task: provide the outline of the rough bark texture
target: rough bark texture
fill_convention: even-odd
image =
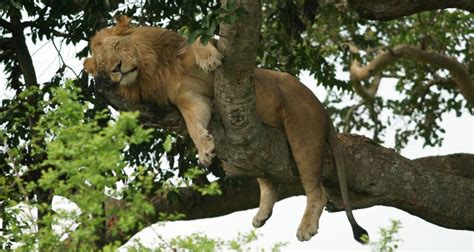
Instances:
[[[377,20],[390,20],[420,12],[440,9],[453,8],[474,12],[474,1],[470,0],[419,0],[415,1],[399,0],[387,0],[383,1],[377,0],[348,0],[348,6],[358,12],[363,18]]]
[[[222,163],[227,176],[248,175],[271,177],[274,181],[297,181],[290,167],[290,159],[284,136],[279,129],[263,126],[259,121],[256,114],[254,75],[255,62],[258,40],[260,35],[261,7],[260,1],[250,0],[246,1],[237,1],[237,5],[246,9],[248,14],[233,25],[221,24],[220,37],[217,47],[224,56],[224,65],[215,72],[215,101],[216,112],[211,123],[211,132],[216,140],[216,152]],[[222,1],[223,6],[228,1]]]

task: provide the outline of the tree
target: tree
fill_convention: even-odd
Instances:
[[[368,1],[263,1],[224,1],[220,3],[177,1],[170,3],[163,1],[128,2],[75,0],[67,4],[54,0],[11,0],[0,4],[1,60],[8,79],[8,87],[15,92],[14,98],[2,100],[0,121],[4,130],[0,152],[2,206],[28,200],[31,204],[44,204],[39,213],[39,219],[50,217],[54,188],[39,186],[28,192],[28,185],[39,183],[48,171],[58,169],[49,153],[36,150],[49,149],[50,141],[39,118],[47,118],[54,104],[43,104],[56,94],[54,87],[62,86],[64,73],[68,66],[66,61],[52,80],[46,83],[38,83],[27,41],[60,39],[65,43],[75,45],[91,36],[95,30],[111,24],[113,14],[133,14],[139,24],[165,26],[193,37],[199,35],[208,38],[215,33],[221,35],[218,46],[225,56],[225,64],[216,73],[216,110],[211,123],[212,132],[216,139],[218,159],[206,172],[192,176],[192,186],[160,191],[177,172],[181,178],[197,165],[192,144],[186,137],[183,120],[176,108],[157,108],[144,104],[128,104],[116,94],[106,79],[97,79],[89,84],[86,74],[79,75],[74,84],[82,89],[75,101],[88,105],[81,108],[86,113],[81,120],[95,122],[99,128],[106,129],[111,117],[109,112],[96,114],[111,105],[119,111],[139,110],[141,125],[168,130],[154,130],[149,137],[122,149],[126,164],[154,179],[138,190],[135,183],[128,183],[125,190],[136,197],[138,191],[147,197],[141,203],[153,208],[141,213],[140,224],[117,230],[119,215],[106,211],[130,206],[130,198],[108,199],[102,205],[107,217],[94,229],[96,246],[102,247],[113,242],[124,242],[144,225],[156,222],[163,216],[156,213],[184,213],[186,219],[215,216],[258,206],[258,192],[255,181],[251,178],[225,179],[222,173],[243,172],[247,177],[270,174],[284,181],[296,180],[291,174],[292,164],[282,131],[259,124],[254,110],[251,73],[254,65],[295,73],[308,69],[319,83],[335,91],[325,102],[338,127],[347,133],[354,129],[366,129],[372,132],[372,139],[348,134],[340,135],[346,157],[352,205],[356,208],[385,205],[397,207],[441,226],[456,229],[474,230],[474,217],[471,203],[474,155],[464,154],[409,160],[380,145],[383,140],[387,122],[403,119],[411,121],[408,127],[397,129],[395,150],[401,150],[410,138],[423,138],[426,145],[441,145],[444,131],[439,125],[440,115],[454,110],[458,115],[473,112],[474,96],[472,34],[468,32],[473,26],[471,1],[424,1],[408,4],[404,1],[392,0],[382,4]],[[332,211],[342,210],[334,167],[328,158],[325,164],[324,183],[328,189],[330,201],[328,208]],[[395,100],[384,100],[376,94],[385,77],[397,79],[397,90],[402,98]],[[212,172],[218,176],[222,195],[203,195],[201,188],[210,186],[205,174]],[[291,184],[282,188],[279,197],[283,198],[303,193],[299,185]],[[350,82],[335,78],[335,64],[342,65],[350,75]],[[345,107],[332,105],[348,96],[356,101]],[[3,207],[0,211],[3,220],[9,220]],[[388,111],[390,116],[381,119],[381,111]],[[169,160],[169,168],[160,164],[163,159]],[[87,53],[87,46],[77,56],[84,57]],[[47,231],[48,222],[39,228]],[[116,170],[113,175],[124,181]]]

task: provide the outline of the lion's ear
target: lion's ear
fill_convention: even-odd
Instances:
[[[127,16],[118,16],[114,19],[116,19],[116,25],[108,30],[110,35],[126,35],[130,33],[131,31],[130,27],[131,28],[130,24],[131,18]]]
[[[118,30],[130,28],[130,24],[131,18],[127,16],[119,16],[117,17],[116,18],[116,23],[117,21],[116,28]]]
[[[91,57],[89,57],[85,59],[83,64],[84,70],[88,73],[93,75],[94,76],[96,75],[97,71],[97,67],[95,59]]]

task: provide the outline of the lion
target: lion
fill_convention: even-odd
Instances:
[[[84,61],[84,69],[94,76],[100,73],[107,75],[113,83],[118,84],[121,95],[130,102],[145,102],[163,106],[172,103],[179,109],[185,121],[188,132],[197,149],[199,161],[202,165],[209,166],[214,156],[214,139],[207,129],[211,114],[211,104],[214,94],[214,70],[221,65],[222,56],[212,43],[203,44],[198,40],[191,44],[187,44],[187,39],[176,32],[156,27],[133,27],[128,17],[118,17],[116,26],[100,30],[90,39],[91,56]],[[355,239],[362,243],[366,242],[367,232],[357,224],[350,207],[343,155],[332,123],[321,103],[309,89],[288,73],[255,68],[256,109],[258,117],[265,124],[272,126],[283,126],[307,199],[305,211],[297,231],[298,240],[307,241],[317,233],[319,225],[319,219],[327,202],[327,195],[322,183],[322,162],[324,150],[327,142],[332,151],[337,169],[341,193],[347,217],[352,227]],[[252,222],[254,227],[261,227],[270,218],[274,204],[278,198],[279,185],[265,178],[257,178],[260,189],[259,209]]]

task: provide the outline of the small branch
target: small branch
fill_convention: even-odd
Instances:
[[[352,106],[347,112],[344,118],[345,118],[344,121],[345,121],[343,131],[345,133],[350,133],[351,127],[351,119],[354,112],[355,111],[361,106],[365,103],[363,101],[357,104]]]
[[[406,78],[406,77],[401,75],[395,74],[382,74],[381,76],[384,78],[392,78],[399,79]]]
[[[73,33],[69,34],[65,33],[55,30],[50,30],[50,31],[53,35],[57,37],[69,38],[73,37],[70,35]]]
[[[54,47],[58,55],[62,65],[71,70],[78,80],[80,78],[78,74],[75,71],[75,70],[65,63],[64,59],[63,58],[59,48],[56,45],[54,39],[51,40]]]
[[[468,71],[465,66],[453,58],[436,52],[429,51],[425,51],[417,47],[409,45],[398,45],[393,48],[381,53],[365,66],[360,66],[359,62],[353,61],[350,67],[350,79],[356,84],[355,88],[356,92],[360,92],[362,97],[369,95],[361,91],[359,82],[381,72],[384,68],[402,58],[414,60],[420,63],[430,64],[435,67],[446,69],[450,72],[460,92],[471,106],[474,107],[474,83],[470,76]]]
[[[372,80],[370,86],[366,89],[369,96],[373,98],[371,99],[374,99],[380,85],[380,83],[382,79],[382,75],[380,74],[376,74]]]

